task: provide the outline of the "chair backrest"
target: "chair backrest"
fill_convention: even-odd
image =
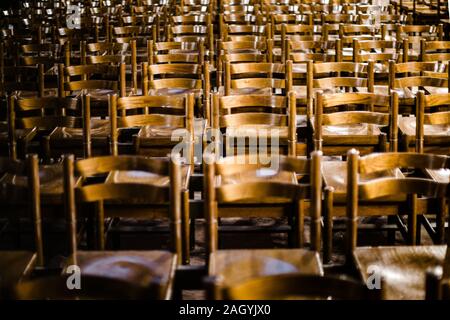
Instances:
[[[424,127],[426,125],[446,125],[450,124],[450,111],[448,111],[448,106],[450,105],[450,93],[425,95],[425,93],[421,90],[417,93],[416,102],[416,151],[420,153],[424,153],[424,134],[425,136]],[[437,107],[444,107],[447,111],[429,112],[430,109],[433,109]]]
[[[178,64],[156,64],[148,66],[149,74],[149,84],[151,89],[163,89],[167,88],[188,89],[202,89],[203,87],[202,75],[203,65],[180,63]]]
[[[389,90],[400,89],[407,87],[417,86],[417,82],[420,87],[422,82],[427,85],[440,87],[445,86],[446,81],[445,80],[448,76],[448,72],[444,72],[444,67],[434,62],[411,62],[395,63],[395,61],[389,61]],[[422,77],[429,78],[443,78],[444,81],[436,80],[421,80]],[[407,78],[404,80],[401,78]]]
[[[286,78],[285,65],[278,63],[246,63],[232,64],[229,62],[225,62],[225,95],[231,95],[231,89],[265,89],[285,91]]]
[[[335,48],[336,42],[332,41],[317,41],[313,40],[307,41],[296,41],[288,40],[285,46],[285,51],[283,55],[286,62],[290,60],[294,63],[300,63],[309,61],[318,62],[336,62],[337,56],[336,54],[330,54],[329,50],[333,49],[340,50]]]
[[[366,64],[350,62],[338,62],[314,63],[311,61],[307,61],[307,101],[309,108],[309,114],[312,114],[313,98],[315,89],[319,89],[333,93],[340,92],[352,92],[359,88],[367,88],[367,92],[373,92],[374,78],[374,63],[370,61]]]
[[[363,40],[353,39],[353,62],[366,62],[370,61],[379,62],[383,62],[387,65],[390,60],[398,61],[398,50],[397,45],[395,41],[379,40]],[[378,51],[374,50],[378,49]]]
[[[323,141],[322,130],[324,125],[340,125],[365,124],[379,126],[389,127],[389,131],[390,147],[392,151],[397,151],[397,146],[398,124],[397,125],[398,113],[398,97],[395,91],[390,96],[380,95],[372,93],[341,93],[325,95],[318,91],[315,101],[314,128],[314,144],[316,150],[321,150]],[[347,107],[352,106],[361,108],[356,111],[339,111],[326,114],[324,111],[328,108],[332,108],[341,107]],[[386,112],[374,112],[375,107],[380,107]]]
[[[0,69],[0,92],[2,96],[16,92],[29,92],[33,94],[37,97],[41,97],[44,96],[44,65],[41,64],[37,66],[7,66],[2,64]]]
[[[182,183],[181,164],[179,158],[165,159],[150,158],[141,156],[108,156],[85,159],[74,162],[74,157],[70,155],[63,158],[64,172],[64,184],[65,206],[67,213],[70,238],[69,246],[73,260],[76,265],[77,237],[76,223],[77,217],[76,203],[96,203],[96,211],[100,221],[104,221],[104,202],[111,201],[119,201],[133,205],[137,204],[156,205],[165,205],[169,208],[162,212],[155,209],[155,216],[171,219],[172,251],[177,254],[177,259],[181,263],[181,207],[182,193],[187,191],[187,182]],[[99,230],[98,247],[103,250],[105,246],[104,230]],[[106,180],[97,180],[93,182],[86,183],[87,179],[96,176],[107,176]],[[80,178],[75,185],[75,175]],[[132,174],[138,170],[142,175]]]
[[[155,64],[185,63],[189,63],[203,65],[205,58],[205,54],[204,41],[202,40],[198,42],[154,42],[150,40],[147,45],[148,47],[148,59],[150,65]]]
[[[345,300],[382,300],[382,290],[370,290],[365,283],[355,281],[350,279],[327,276],[319,276],[290,273],[285,274],[273,275],[253,278],[235,285],[220,288],[220,282],[213,283],[213,293],[211,298],[215,299],[234,300],[265,300],[302,299]]]
[[[450,59],[450,41],[429,41],[422,39],[420,43],[420,53],[419,60],[425,62],[429,61],[446,62]]]
[[[428,169],[433,170],[446,169],[450,168],[450,158],[446,156],[426,154],[410,153],[377,153],[365,156],[360,158],[357,150],[353,149],[348,151],[347,156],[347,217],[348,221],[347,230],[347,246],[346,253],[348,259],[351,259],[353,250],[357,247],[357,217],[359,216],[358,205],[359,201],[378,199],[394,195],[409,195],[408,199],[412,202],[411,206],[408,210],[416,210],[417,195],[422,195],[431,198],[446,198],[447,183],[436,182],[430,179],[410,177],[390,177],[374,179],[360,183],[358,178],[360,174],[368,174],[404,168],[412,168],[422,170]],[[416,241],[416,235],[417,221],[413,214],[408,223],[408,231],[409,237],[408,242],[413,245]]]
[[[282,96],[254,95],[244,95],[224,96],[220,97],[217,93],[213,95],[212,127],[216,129],[237,128],[244,126],[252,126],[256,125],[269,126],[274,126],[280,130],[284,127],[288,132],[287,136],[288,154],[295,155],[297,138],[296,135],[296,98],[294,92],[290,92],[287,97]]]
[[[249,155],[243,156],[226,157],[217,161],[212,154],[205,153],[204,178],[205,208],[207,223],[207,252],[212,253],[218,249],[218,218],[222,215],[218,205],[236,203],[251,200],[254,204],[266,198],[276,199],[283,199],[294,206],[297,210],[301,210],[299,203],[304,199],[311,199],[310,214],[312,219],[311,230],[311,248],[317,251],[320,247],[320,230],[321,186],[322,180],[320,171],[321,165],[321,152],[314,152],[310,159],[304,159],[275,155],[263,162]],[[232,183],[223,183],[217,186],[217,177],[233,176],[250,172],[254,172],[262,168],[266,168],[275,164],[280,172],[294,172],[298,174],[309,175],[309,183],[305,184],[290,182],[284,182],[263,178],[237,180]],[[297,230],[298,246],[302,245],[302,236],[303,230]],[[299,211],[295,214],[298,220],[300,215]],[[298,225],[302,225],[301,220]]]
[[[62,127],[81,128],[82,124],[80,112],[78,112],[77,104],[77,100],[72,98],[45,97],[43,98],[22,98],[15,96],[11,96],[9,100],[9,119],[15,119],[14,124],[16,128],[32,128],[36,127],[41,130],[51,130],[57,127]],[[9,124],[13,125],[12,120]]]
[[[126,96],[126,87],[125,64],[120,62],[120,65],[95,64],[64,67],[61,63],[59,66],[60,97],[66,96],[66,92],[82,91],[99,90],[110,90],[119,92],[121,96]]]

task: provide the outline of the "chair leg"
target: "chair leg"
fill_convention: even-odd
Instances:
[[[104,216],[104,208],[103,203],[104,202],[100,201],[96,203],[96,209],[97,229],[97,244],[98,250],[102,250],[101,251],[105,250],[105,237]]]
[[[438,207],[438,211],[436,214],[436,226],[435,230],[436,234],[435,241],[436,244],[443,244],[445,240],[445,224],[447,213],[446,198],[441,198],[443,199],[438,199],[439,202]]]
[[[392,230],[389,228],[388,232],[387,230],[388,236],[388,241],[389,245],[393,245],[395,244],[396,236],[396,230]],[[388,225],[392,225],[396,224],[395,216],[388,216]]]
[[[408,242],[411,246],[416,244],[417,230],[417,195],[413,194],[408,196],[408,233],[409,237]]]
[[[190,226],[190,222],[189,199],[189,191],[185,191],[184,193],[183,191],[183,199],[182,222],[182,240],[183,238],[182,246],[182,250],[183,256],[182,263],[185,264],[189,264],[190,262]]]
[[[327,263],[331,261],[332,250],[333,242],[332,244],[333,236],[333,193],[331,188],[326,188],[325,190],[323,210],[324,220],[323,245],[324,243],[323,254],[323,263]]]

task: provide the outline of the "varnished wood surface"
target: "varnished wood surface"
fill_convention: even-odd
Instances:
[[[40,182],[40,187],[42,202],[50,204],[57,203],[62,203],[63,185],[63,170],[62,165],[56,164],[58,165],[50,165],[40,166],[39,170]],[[8,186],[12,188],[1,188],[2,192],[1,197],[14,203],[23,203],[23,200],[27,193],[26,192],[28,178],[26,176],[22,176],[10,174],[5,174],[0,180],[0,184]]]
[[[366,281],[370,275],[369,271],[369,267],[373,267],[378,268],[385,280],[385,298],[399,300],[423,300],[425,297],[425,273],[429,267],[442,266],[446,252],[446,246],[398,246],[396,247],[358,247],[354,252],[354,256],[357,268],[363,280]]]
[[[0,286],[14,283],[18,281],[22,277],[30,274],[36,262],[36,254],[32,252],[26,251],[0,251]]]
[[[334,201],[341,203],[346,203],[347,181],[347,163],[343,161],[324,161],[322,164],[322,173],[324,181],[324,187],[329,186],[334,188]],[[386,177],[403,177],[403,175],[399,169],[393,171],[392,170],[360,175],[360,181],[368,181],[368,180]],[[387,199],[382,199],[384,200],[397,201],[405,198],[403,197],[390,197]]]
[[[132,183],[147,184],[159,186],[164,187],[170,187],[170,177],[148,172],[140,171],[111,171],[105,181],[105,183]],[[181,169],[182,187],[183,185],[186,189],[188,188],[190,173],[191,175],[191,166],[182,166]]]
[[[169,297],[171,293],[171,285],[173,281],[176,263],[176,255],[167,251],[78,251],[76,257],[77,261],[77,265],[81,268],[83,275],[101,276],[113,278],[133,283],[133,284],[145,286],[150,284],[154,278],[158,277],[160,281],[165,287],[165,296]],[[72,265],[72,261],[69,259],[66,266]]]
[[[424,136],[450,136],[450,125],[442,124],[424,124]],[[415,137],[416,133],[416,118],[413,116],[405,117],[399,116],[399,128],[404,135]]]
[[[241,250],[220,250],[215,252],[210,255],[210,262],[208,268],[209,275],[220,277],[224,285],[231,285],[250,278],[260,276],[284,273],[298,273],[316,275],[323,275],[323,268],[318,253],[316,252],[303,249],[264,249],[250,250],[245,249]]]

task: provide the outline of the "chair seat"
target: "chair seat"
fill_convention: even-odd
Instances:
[[[272,95],[272,88],[231,88],[230,93],[230,95]],[[219,87],[218,91],[221,96],[225,95],[224,87]]]
[[[63,192],[63,168],[61,164],[40,166],[39,170],[41,198],[43,203],[61,203]],[[20,176],[9,174],[5,174],[0,180],[0,185],[13,185],[18,188],[10,189],[12,188],[2,188],[1,198],[9,200],[7,202],[16,203],[22,203],[24,198],[24,192],[26,192],[27,184],[27,176]],[[4,193],[6,189],[8,193]]]
[[[449,137],[450,140],[450,125],[442,124],[431,125],[429,124],[424,124],[424,140],[426,140],[426,137],[436,136]],[[416,120],[415,116],[404,117],[400,116],[398,124],[400,129],[402,133],[408,136],[415,136],[416,132]]]
[[[227,138],[248,137],[265,137],[269,139],[268,142],[269,142],[271,137],[278,136],[280,140],[279,143],[285,142],[288,138],[288,128],[286,127],[267,125],[244,125],[237,127],[227,127],[226,132]]]
[[[428,268],[433,267],[442,266],[446,253],[446,246],[407,246],[385,247],[357,247],[354,252],[355,263],[363,281],[367,281],[374,269],[369,269],[369,267],[376,268],[382,275],[385,282],[385,286],[384,290],[386,299],[404,300],[423,300],[425,297],[425,275]]]
[[[156,174],[147,172],[139,171],[111,171],[105,181],[105,183],[137,183],[154,185],[164,187],[170,187],[170,178],[167,176],[163,176]],[[187,185],[191,173],[190,169],[191,167],[187,165],[183,165],[181,168],[182,182],[182,186],[185,186],[187,189]]]
[[[15,133],[16,135],[16,139],[20,141],[25,139],[29,140],[33,138],[36,134],[37,132],[37,128],[30,128],[26,129],[16,129]],[[9,141],[8,136],[8,127],[6,123],[7,122],[0,122],[0,143],[7,142]]]
[[[377,145],[379,142],[379,136],[381,135],[381,131],[379,126],[372,124],[361,123],[359,124],[325,125],[322,126],[322,136],[324,145],[343,146],[372,145]],[[314,117],[311,120],[311,125],[314,131]]]
[[[162,146],[171,147],[179,143],[181,140],[177,139],[172,140],[172,135],[176,129],[180,129],[179,127],[163,126],[152,126],[148,125],[150,126],[145,126],[140,129],[138,135],[139,143],[140,147],[145,146],[152,146],[150,147]]]
[[[218,250],[210,255],[208,270],[210,276],[216,276],[220,278],[224,286],[233,285],[238,283],[255,277],[287,273],[299,273],[311,275],[323,275],[323,268],[318,253],[316,252],[303,249],[256,249],[254,250],[240,249],[238,250]]]
[[[324,180],[325,186],[329,186],[334,188],[334,201],[340,203],[346,203],[347,199],[346,200],[347,184],[346,182],[347,178],[347,163],[342,161],[325,161],[322,165],[322,172]],[[374,179],[388,177],[395,177],[400,178],[404,176],[399,169],[392,170],[365,175],[360,175],[360,182],[368,181]],[[403,201],[406,199],[403,195],[401,196],[392,196],[385,198],[378,199],[381,201]]]
[[[50,135],[51,146],[59,146],[66,147],[69,145],[74,145],[79,146],[83,141],[83,128],[74,128],[56,127]],[[109,120],[97,119],[91,119],[91,136],[93,145],[99,144],[103,144],[107,143],[108,137],[110,133],[110,124]]]
[[[1,284],[2,286],[16,283],[23,277],[29,275],[34,268],[36,261],[36,254],[32,252],[26,251],[0,251],[0,278],[2,282]]]
[[[166,251],[154,251],[79,251],[76,255],[76,265],[80,267],[83,275],[99,276],[108,277],[125,281],[141,286],[148,286],[155,280],[164,286],[164,298],[170,298],[172,289],[176,267],[176,254]],[[73,264],[73,260],[69,259],[66,266]]]

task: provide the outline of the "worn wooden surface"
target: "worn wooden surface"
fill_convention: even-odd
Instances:
[[[267,249],[251,250],[243,249],[237,250],[220,250],[210,255],[209,271],[209,275],[221,277],[224,285],[238,283],[243,280],[258,276],[298,272],[306,274],[319,275],[323,275],[323,270],[318,253],[316,252],[303,249],[276,249],[278,250]]]
[[[354,252],[354,256],[357,268],[363,280],[367,281],[374,270],[378,270],[384,278],[385,284],[385,298],[399,300],[421,300],[425,298],[425,273],[428,268],[442,265],[446,252],[446,246],[399,246],[395,247],[359,247]]]

